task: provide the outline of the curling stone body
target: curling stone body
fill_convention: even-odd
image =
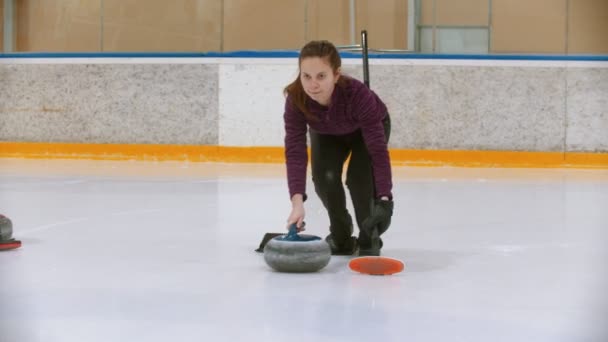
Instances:
[[[12,240],[13,231],[12,227],[12,223],[10,219],[5,216],[0,214],[0,242],[4,241],[8,241]]]
[[[308,272],[316,272],[327,266],[331,258],[331,250],[327,242],[316,236],[302,234],[294,241],[292,236],[281,236],[271,239],[264,248],[264,259],[269,266],[280,272],[291,272],[295,273]]]
[[[10,250],[15,249],[21,247],[21,241],[13,239],[13,226],[11,220],[7,217],[0,214],[0,251]]]

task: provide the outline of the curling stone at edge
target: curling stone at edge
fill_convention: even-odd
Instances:
[[[21,241],[17,240],[12,237],[13,231],[12,223],[10,219],[4,215],[0,214],[0,251],[15,249],[21,247]]]
[[[316,272],[327,266],[331,258],[331,250],[328,244],[324,240],[319,237],[311,235],[297,235],[294,224],[287,235],[276,237],[270,240],[264,248],[264,259],[267,264],[274,269],[280,272],[302,273],[303,272]]]

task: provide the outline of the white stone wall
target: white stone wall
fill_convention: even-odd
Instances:
[[[26,58],[0,59],[0,141],[174,144],[240,146],[283,146],[283,87],[297,76],[297,59],[292,58]],[[385,101],[391,113],[393,125],[390,144],[392,148],[410,149],[608,152],[608,62],[391,59],[371,59],[370,64],[371,86]],[[360,60],[345,58],[343,69],[347,73],[361,79]]]

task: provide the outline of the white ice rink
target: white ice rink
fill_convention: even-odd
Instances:
[[[359,275],[347,270],[348,257],[333,257],[331,263],[318,274],[282,274],[268,269],[262,255],[254,252],[265,232],[282,232],[290,209],[283,165],[204,164],[200,163],[0,159],[0,212],[13,220],[15,237],[23,241],[22,249],[0,252],[0,342],[221,341],[345,341],[403,342],[410,341],[535,341],[608,341],[608,170],[432,168],[394,167],[395,216],[385,239],[384,255],[403,259],[407,269],[399,275],[379,277]],[[309,181],[310,199],[307,203],[307,233],[326,236],[328,221]]]

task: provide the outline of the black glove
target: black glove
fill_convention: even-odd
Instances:
[[[362,227],[369,235],[375,227],[378,231],[378,235],[383,234],[389,227],[391,222],[391,218],[393,213],[393,209],[394,205],[392,200],[382,200],[376,199],[373,204],[371,212],[369,217],[362,222]]]

